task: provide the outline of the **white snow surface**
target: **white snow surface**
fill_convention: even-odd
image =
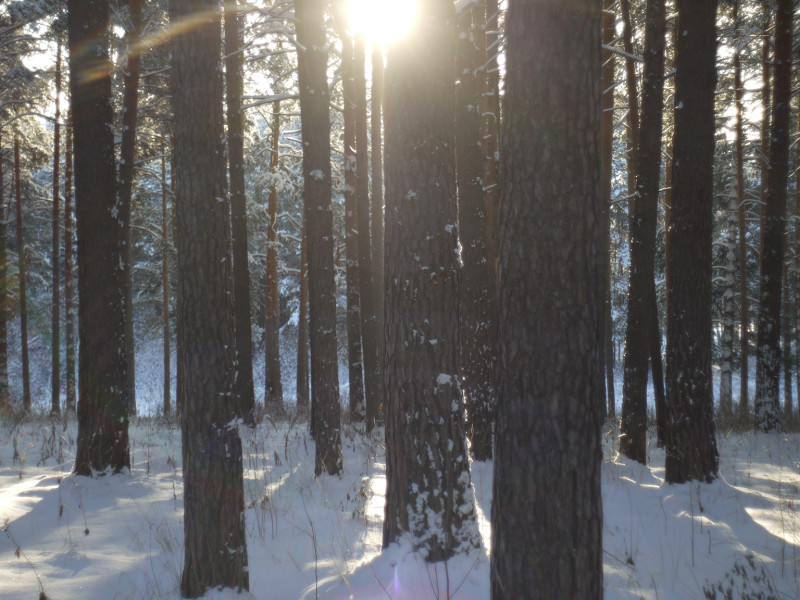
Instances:
[[[24,422],[0,421],[0,588],[2,600],[36,599],[42,588],[50,599],[106,600],[111,598],[178,599],[183,551],[183,492],[179,428],[159,418],[141,418],[131,423],[131,472],[89,478],[72,475],[76,433],[75,423],[35,418]],[[254,431],[242,427],[250,582],[251,593],[238,595],[229,590],[208,592],[206,598],[311,599],[432,599],[449,597],[464,600],[489,599],[491,462],[471,464],[484,549],[431,566],[410,550],[410,539],[381,551],[385,472],[380,430],[370,437],[345,425],[343,438],[344,476],[314,478],[314,445],[303,422],[264,420]],[[662,450],[649,443],[650,465],[645,467],[622,458],[614,451],[617,430],[606,426],[602,477],[605,598],[703,599],[703,588],[720,582],[740,597],[742,577],[733,575],[735,564],[746,569],[748,589],[774,590],[775,598],[800,598],[800,434],[720,434],[720,478],[712,484],[665,485]]]

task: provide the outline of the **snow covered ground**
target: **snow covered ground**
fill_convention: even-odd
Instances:
[[[89,479],[70,475],[75,449],[76,423],[41,419],[18,422],[7,419],[0,423],[0,595],[3,600],[34,600],[43,589],[48,598],[87,600],[177,598],[182,562],[182,484],[179,428],[154,418],[140,418],[131,426],[132,466],[130,473]],[[602,477],[605,520],[603,558],[607,598],[675,599],[713,597],[712,585],[732,590],[732,597],[800,598],[800,434],[753,434],[719,435],[721,477],[713,484],[664,485],[663,452],[650,444],[651,464],[645,467],[620,458],[613,450],[617,432],[609,425],[606,431]],[[243,429],[251,594],[246,599],[488,599],[492,464],[473,463],[473,478],[486,550],[430,566],[402,545],[381,551],[385,461],[379,433],[372,437],[344,428],[345,476],[313,478],[313,441],[306,435],[306,423],[265,421],[254,431]],[[211,592],[209,598],[233,598],[231,592]]]

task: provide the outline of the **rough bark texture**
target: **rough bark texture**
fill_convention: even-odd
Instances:
[[[247,554],[244,515],[242,448],[237,428],[232,422],[236,416],[235,380],[236,376],[235,331],[230,244],[230,208],[226,200],[225,141],[223,132],[220,13],[216,1],[172,0],[170,22],[180,34],[172,39],[172,93],[174,114],[176,198],[179,232],[178,238],[179,318],[184,322],[178,333],[178,360],[186,379],[177,390],[182,399],[182,429],[184,496],[184,564],[180,590],[184,597],[200,597],[210,588],[221,586],[240,590],[248,588]],[[191,29],[180,26],[185,19],[192,23]]]
[[[277,181],[270,188],[268,212],[269,218],[267,242],[265,301],[265,405],[272,409],[283,410],[283,392],[281,374],[280,347],[280,308],[278,262],[277,220],[278,202]],[[272,133],[272,148],[270,156],[270,171],[277,176],[279,169],[280,150],[279,146],[280,134],[280,103],[276,101],[273,105]]]
[[[60,380],[60,275],[60,145],[61,141],[60,128],[61,59],[61,43],[60,38],[57,43],[57,49],[55,83],[56,96],[55,102],[52,199],[52,293],[51,316],[52,339],[51,344],[51,414],[56,415],[61,413],[60,400],[60,393],[61,389]]]
[[[312,431],[316,440],[315,473],[338,474],[342,468],[340,428],[340,409],[336,336],[336,316],[331,188],[329,95],[327,77],[327,50],[324,14],[325,0],[295,0],[297,36],[300,47],[298,55],[298,75],[303,133],[303,163],[305,214],[307,232],[308,246],[312,414]]]
[[[76,374],[75,313],[74,268],[73,249],[74,240],[73,199],[73,161],[72,138],[72,117],[70,111],[67,123],[66,136],[64,199],[64,295],[65,311],[66,389],[66,410],[74,413],[77,405],[75,372]]]
[[[110,63],[108,59],[107,36],[109,20],[109,4],[107,0],[68,0],[68,23],[70,54],[70,80],[74,142],[76,223],[77,227],[78,297],[79,370],[78,431],[75,472],[83,476],[109,468],[116,473],[129,466],[127,354],[125,350],[125,320],[122,261],[124,229],[117,197],[112,122]]]
[[[359,262],[356,175],[356,136],[353,63],[354,63],[353,42],[349,35],[343,30],[341,34],[342,48],[341,70],[343,98],[343,133],[345,224],[347,327],[347,346],[349,377],[349,411],[351,422],[362,422],[365,418],[363,363],[362,358],[361,314],[359,278],[360,266]]]
[[[386,404],[386,501],[383,542],[385,547],[405,534],[429,561],[438,561],[480,545],[471,485],[465,432],[464,405],[459,383],[457,213],[454,142],[454,87],[455,29],[453,3],[447,0],[431,0],[419,9],[417,29],[388,49],[386,73],[385,129],[386,141],[386,186],[385,327],[386,353],[384,389]]]
[[[375,301],[375,273],[372,256],[372,244],[370,238],[369,156],[369,150],[365,66],[365,40],[360,34],[355,40],[354,55],[354,87],[356,146],[357,153],[356,160],[358,251],[362,344],[364,369],[365,411],[367,430],[371,430],[379,420],[380,405],[382,404],[382,383],[380,379],[381,371],[378,360],[377,319]]]
[[[565,2],[511,0],[507,17],[507,77],[501,150],[503,156],[500,225],[500,370],[492,512],[491,590],[493,599],[531,598],[531,589],[542,598],[602,598],[600,462],[601,411],[597,398],[603,395],[603,283],[600,168],[601,50],[601,0],[572,0]]]
[[[602,95],[601,138],[602,166],[601,171],[601,189],[603,196],[602,217],[603,243],[601,251],[604,264],[604,339],[603,346],[606,387],[606,403],[605,416],[614,419],[616,412],[614,381],[613,320],[612,313],[611,264],[611,231],[610,212],[611,208],[614,108],[615,55],[611,50],[602,49]],[[614,0],[604,0],[602,44],[610,48],[615,36]]]
[[[15,135],[14,144],[14,177],[15,191],[17,254],[18,270],[18,299],[20,316],[21,359],[23,386],[23,409],[28,412],[31,408],[30,376],[28,332],[27,289],[26,256],[23,233],[23,220],[21,184],[20,149],[19,137]]]
[[[229,0],[224,3],[225,74],[228,157],[232,230],[233,280],[235,326],[235,339],[237,374],[235,388],[238,406],[238,414],[249,424],[254,424],[255,401],[253,375],[253,350],[250,311],[250,281],[244,165],[244,125],[241,104],[243,89],[243,57],[241,24],[236,0]]]
[[[675,118],[673,159],[672,202],[667,232],[669,237],[667,287],[668,291],[667,372],[668,424],[666,451],[666,480],[671,483],[681,483],[691,479],[709,481],[716,477],[718,466],[713,409],[711,365],[711,304],[712,172],[714,145],[714,104],[716,39],[715,28],[716,0],[677,0],[681,34],[676,38]]]
[[[122,266],[123,270],[123,291],[125,299],[125,346],[127,357],[128,402],[130,415],[136,413],[135,339],[134,332],[133,303],[133,283],[131,210],[136,143],[138,103],[138,93],[141,65],[141,50],[139,43],[142,27],[142,8],[143,0],[129,0],[129,14],[132,27],[127,37],[128,51],[125,68],[123,75],[124,85],[122,112],[122,132],[118,187],[120,214],[123,230]]]
[[[791,75],[792,19],[792,0],[779,0],[775,22],[775,51],[774,84],[769,155],[762,235],[762,248],[760,266],[760,290],[758,316],[756,375],[755,422],[757,430],[769,431],[777,427],[780,416],[778,391],[781,361],[780,341],[781,331],[781,297],[786,224],[790,112],[789,108]]]
[[[480,461],[492,459],[492,446],[494,411],[496,399],[497,347],[497,310],[494,271],[489,261],[486,230],[487,220],[481,172],[483,159],[481,147],[475,68],[475,49],[472,39],[473,9],[464,10],[459,16],[459,39],[457,47],[456,100],[456,150],[459,230],[462,264],[460,284],[459,319],[461,347],[461,369],[467,412],[467,434],[470,440],[472,457]]]
[[[380,47],[377,43],[373,45],[372,56],[371,121],[371,178],[372,188],[371,211],[372,255],[374,279],[373,284],[375,295],[376,329],[380,391],[381,397],[383,392],[384,352],[385,347],[384,338],[384,208],[382,130],[382,110],[384,79],[384,58]],[[378,409],[378,419],[383,420],[383,398]]]
[[[645,37],[644,72],[641,127],[636,161],[636,188],[632,203],[630,223],[630,273],[625,345],[623,397],[621,416],[620,452],[642,464],[646,464],[648,358],[651,354],[651,343],[654,330],[653,325],[655,301],[653,284],[654,275],[655,242],[660,173],[665,36],[666,26],[664,0],[648,0]]]

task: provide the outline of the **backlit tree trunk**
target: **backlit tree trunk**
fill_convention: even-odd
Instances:
[[[371,128],[371,195],[372,264],[374,276],[373,287],[375,295],[376,327],[379,379],[379,394],[383,394],[384,344],[384,209],[382,131],[382,109],[384,81],[384,58],[380,46],[376,42],[372,49]],[[381,403],[378,417],[382,420],[383,408]]]
[[[601,187],[603,198],[602,217],[603,241],[602,254],[605,267],[604,284],[604,338],[603,347],[606,385],[606,416],[613,419],[616,414],[614,382],[614,361],[611,274],[611,231],[610,212],[611,208],[614,108],[615,54],[604,48],[602,52],[602,85],[601,148],[602,154]],[[603,27],[602,42],[605,47],[610,47],[615,37],[613,8],[615,0],[604,0],[602,25]]]

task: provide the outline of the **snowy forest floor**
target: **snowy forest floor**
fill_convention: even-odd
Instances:
[[[34,600],[43,589],[51,600],[177,599],[183,554],[181,450],[179,426],[157,418],[139,418],[131,424],[131,472],[91,479],[71,475],[76,439],[76,423],[32,417],[22,421],[7,418],[0,423],[0,599]],[[800,434],[719,433],[720,478],[712,484],[665,485],[662,450],[650,442],[650,465],[644,466],[619,458],[615,449],[618,432],[609,424],[605,430],[602,487],[605,520],[603,561],[606,598],[800,598]],[[381,430],[369,437],[346,425],[343,432],[344,476],[314,478],[314,448],[304,422],[264,420],[255,431],[242,427],[251,594],[242,597],[268,600],[323,599],[489,599],[490,514],[492,463],[471,464],[485,550],[436,565],[428,565],[404,545],[381,550],[385,478]],[[234,598],[230,591],[208,593],[209,598]]]

